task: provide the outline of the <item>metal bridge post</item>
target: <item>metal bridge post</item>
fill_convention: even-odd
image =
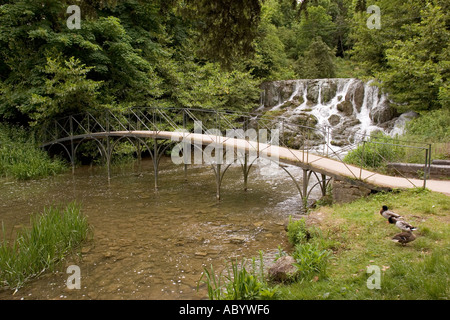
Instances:
[[[431,170],[431,151],[432,153],[431,146],[433,145],[429,144],[428,145],[428,171],[427,169],[428,174],[428,178],[430,178]]]
[[[70,129],[70,133],[71,151],[71,158],[72,174],[76,173],[75,172],[75,158],[74,149],[73,132],[73,117],[71,116],[69,117]]]
[[[183,150],[184,168],[184,178],[186,182],[187,180],[187,161],[190,161],[191,159],[188,160],[186,157],[187,153],[188,154],[186,150],[185,149]],[[187,116],[186,111],[183,107],[182,111],[183,113],[183,128],[186,132],[187,130]],[[187,148],[187,147],[191,148],[191,145],[185,144],[184,143],[184,148]]]
[[[249,154],[248,153],[247,148],[244,148],[244,162],[243,166],[244,182],[244,191],[247,191],[248,187],[248,175],[249,171],[248,164],[248,158]],[[248,120],[247,117],[244,121],[243,129],[244,133],[245,141],[246,139],[246,144],[249,145],[249,138],[247,133],[246,135],[248,128]]]
[[[303,207],[306,212],[307,207],[308,195],[308,188],[309,180],[308,169],[303,169],[303,194],[302,192],[303,198],[302,196],[303,203]]]
[[[426,186],[426,182],[427,178],[428,170],[429,155],[429,149],[425,149],[425,162],[423,175],[424,177],[423,187],[425,190]]]
[[[327,192],[326,188],[327,188],[326,176],[325,174],[321,174],[322,179],[321,184],[322,196],[326,196],[326,192]]]
[[[221,182],[221,165],[219,162],[216,166],[216,199],[219,200],[220,200],[221,196],[220,192]]]
[[[243,167],[244,175],[244,191],[247,191],[248,187],[248,176],[249,172],[248,163],[248,155],[246,151],[244,151],[244,163]]]
[[[158,162],[159,155],[157,143],[157,139],[155,137],[154,140],[154,147],[153,156],[154,174],[154,179],[155,191],[159,190],[158,189],[158,174],[159,160]]]
[[[110,181],[111,177],[111,156],[110,135],[110,126],[109,111],[107,111],[106,118],[106,128],[107,132],[106,141],[107,146],[106,151],[107,171],[108,177],[108,181]]]
[[[364,165],[365,161],[364,163],[364,157],[365,145],[366,141],[364,140],[363,139],[363,144],[361,158],[360,173],[359,179],[361,180],[362,178],[362,169]]]

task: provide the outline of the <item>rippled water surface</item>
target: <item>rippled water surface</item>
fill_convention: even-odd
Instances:
[[[231,258],[256,257],[261,249],[269,258],[277,252],[278,245],[286,246],[286,236],[283,224],[290,214],[299,213],[300,205],[298,192],[290,178],[280,169],[252,168],[247,191],[243,192],[243,177],[240,167],[231,167],[226,173],[222,187],[222,198],[219,203],[216,199],[216,187],[214,174],[209,166],[189,166],[186,182],[183,167],[172,164],[170,159],[162,159],[159,175],[159,189],[155,193],[152,163],[145,159],[139,164],[114,169],[111,181],[107,181],[105,168],[86,166],[76,169],[74,176],[70,173],[37,181],[21,182],[0,181],[0,217],[8,237],[13,237],[16,230],[29,224],[29,214],[35,213],[52,204],[65,204],[75,199],[82,204],[82,211],[87,217],[94,230],[93,239],[82,248],[81,254],[68,257],[56,271],[45,273],[14,294],[8,290],[0,291],[0,299],[200,299],[207,298],[205,287],[196,288],[204,266],[212,266],[220,271]],[[67,277],[66,267],[73,264],[79,265],[81,273],[81,289],[69,290],[66,286]],[[290,168],[294,175],[300,176],[301,168]]]

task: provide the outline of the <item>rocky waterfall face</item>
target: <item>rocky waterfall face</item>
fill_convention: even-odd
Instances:
[[[398,114],[386,95],[381,93],[378,87],[372,84],[372,80],[366,83],[361,80],[353,78],[346,79],[340,78],[333,79],[310,79],[275,81],[262,84],[261,103],[258,112],[280,116],[286,118],[286,123],[282,129],[284,141],[291,147],[298,148],[302,146],[302,137],[297,126],[290,126],[289,123],[317,128],[309,138],[314,146],[319,146],[327,142],[332,146],[339,148],[356,142],[375,131],[381,131],[392,136],[402,133],[403,126],[409,118],[416,116],[412,113]]]

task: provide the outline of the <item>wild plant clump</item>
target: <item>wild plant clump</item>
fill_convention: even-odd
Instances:
[[[14,241],[7,241],[5,238],[5,230],[3,230],[4,239],[0,244],[0,287],[15,289],[22,287],[25,283],[38,276],[47,270],[51,270],[68,254],[88,238],[90,232],[90,228],[86,217],[81,214],[81,206],[76,203],[69,203],[66,208],[56,207],[45,208],[43,214],[31,216],[31,228],[25,228],[19,231]]]
[[[41,178],[54,175],[63,172],[67,167],[64,161],[60,159],[51,159],[49,155],[43,150],[39,149],[34,142],[29,132],[22,128],[7,126],[0,123],[0,177],[10,177],[19,180],[25,180]]]
[[[264,273],[264,266],[261,251],[258,266],[254,257],[250,267],[245,259],[232,261],[228,267],[217,275],[212,265],[209,271],[206,267],[199,281],[199,286],[201,282],[206,284],[208,292],[208,296],[210,300],[269,300],[277,298],[279,294],[277,286],[270,286],[266,280]]]

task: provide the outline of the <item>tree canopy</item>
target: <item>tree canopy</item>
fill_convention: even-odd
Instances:
[[[381,9],[381,29],[368,29],[366,22],[370,15],[367,11],[368,2],[360,0],[255,0],[243,1],[221,0],[125,0],[77,1],[81,11],[81,29],[72,29],[67,27],[67,9],[74,1],[60,0],[0,0],[0,121],[34,124],[70,112],[107,108],[120,110],[127,107],[158,105],[163,106],[250,110],[258,106],[260,84],[265,81],[297,78],[346,77],[363,77],[379,79],[382,87],[402,109],[426,110],[449,107],[449,46],[450,4],[444,0],[381,0],[370,2]]]

